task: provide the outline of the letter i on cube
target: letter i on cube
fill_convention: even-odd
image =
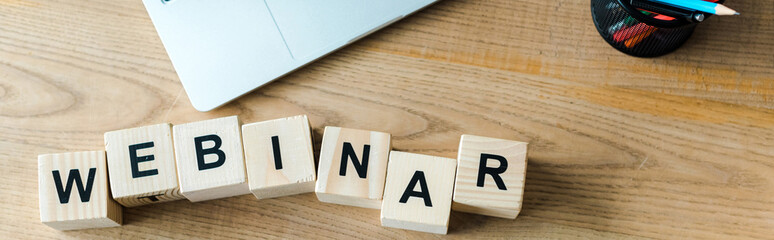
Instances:
[[[310,192],[314,192],[316,178],[311,133],[309,121],[306,115],[298,116],[242,125],[242,131],[246,165],[248,174],[250,191],[259,199],[272,198]]]

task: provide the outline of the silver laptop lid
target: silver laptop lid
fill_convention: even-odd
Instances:
[[[201,111],[208,111],[288,73],[345,45],[424,7],[436,1],[432,0],[237,0],[218,1],[198,0],[143,0],[149,14],[177,73],[194,107]]]

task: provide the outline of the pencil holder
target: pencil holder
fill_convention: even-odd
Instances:
[[[687,41],[692,34],[698,23],[704,20],[705,15],[697,12],[692,12],[643,0],[591,0],[591,10],[593,21],[600,35],[614,48],[629,55],[639,57],[657,57],[674,51]],[[724,1],[720,0],[718,4]]]

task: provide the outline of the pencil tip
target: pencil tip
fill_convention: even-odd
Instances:
[[[737,15],[740,14],[736,11],[723,5],[719,4],[717,4],[717,5],[715,8],[715,14],[718,15]]]

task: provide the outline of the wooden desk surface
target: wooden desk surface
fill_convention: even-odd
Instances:
[[[736,17],[712,17],[702,24],[687,44],[673,54],[654,59],[629,58],[605,44],[592,25],[588,0],[513,1],[509,0],[445,0],[213,112],[201,113],[192,109],[141,1],[56,1],[0,0],[0,209],[0,235],[4,238],[157,238],[252,238],[256,237],[369,238],[435,238],[440,236],[380,227],[379,211],[319,203],[313,194],[259,201],[249,195],[199,203],[182,201],[125,209],[125,227],[59,233],[39,223],[36,155],[46,153],[103,149],[103,132],[164,122],[176,124],[236,114],[246,123],[307,113],[313,125],[317,151],[325,125],[379,130],[393,133],[393,147],[398,150],[455,158],[459,139],[462,133],[529,141],[529,159],[523,210],[515,221],[453,212],[448,238],[492,237],[503,238],[774,238],[774,1],[728,0],[727,5],[743,13]]]

